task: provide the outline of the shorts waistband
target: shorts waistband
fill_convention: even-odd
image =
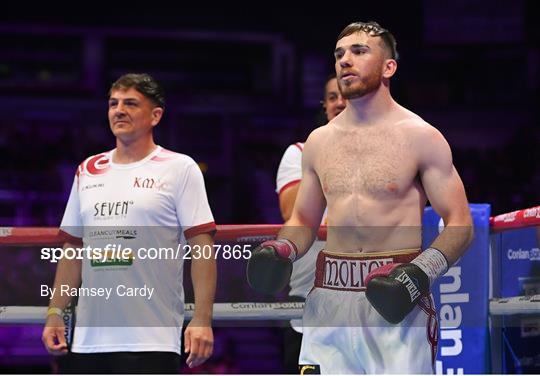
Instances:
[[[335,290],[350,291],[365,291],[364,280],[371,271],[375,269],[390,263],[406,263],[411,261],[420,254],[420,249],[405,249],[401,250],[364,253],[339,253],[321,250],[318,255],[316,264],[315,287]]]

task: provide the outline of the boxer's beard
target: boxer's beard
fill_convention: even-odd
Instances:
[[[340,81],[338,81],[339,88],[343,98],[348,100],[362,97],[378,89],[382,82],[379,75],[372,73],[371,75],[366,77],[362,77],[356,80],[350,85],[344,84]]]

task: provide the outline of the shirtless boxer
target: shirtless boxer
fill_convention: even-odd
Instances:
[[[429,289],[434,280],[443,274],[463,253],[472,239],[472,221],[462,181],[453,165],[450,148],[442,134],[418,116],[394,101],[389,91],[390,80],[397,70],[396,42],[392,35],[375,22],[357,22],[347,26],[338,37],[335,50],[335,66],[341,93],[349,101],[346,109],[326,126],[312,132],[303,148],[302,179],[291,218],[280,232],[277,240],[263,243],[254,253],[248,265],[248,281],[255,290],[270,292],[278,291],[286,284],[294,260],[302,256],[313,242],[326,205],[328,226],[326,249],[318,255],[315,287],[307,297],[304,315],[304,334],[300,359],[303,372],[342,373],[431,373],[436,345],[436,321]],[[429,247],[420,254],[422,213],[428,200],[444,221],[446,227]]]

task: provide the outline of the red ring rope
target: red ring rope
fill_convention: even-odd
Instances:
[[[65,240],[65,236],[60,233],[58,228],[50,227],[0,227],[0,245],[23,246],[35,245],[52,246],[62,246]],[[283,225],[268,225],[257,224],[253,225],[218,225],[215,241],[244,242],[258,242],[276,236]],[[540,226],[540,206],[538,206],[499,215],[490,218],[490,226],[492,232],[498,232],[511,229],[528,227],[533,226]],[[323,225],[317,234],[321,240],[326,238],[326,229]]]
[[[498,232],[517,228],[521,228],[540,225],[540,206],[539,206],[529,208],[515,211],[495,216],[490,218],[490,226],[492,232]]]
[[[60,232],[59,228],[51,227],[0,227],[0,245],[11,246],[29,246],[33,245],[52,246],[62,246],[66,239],[66,235]],[[214,240],[224,242],[233,242],[242,243],[251,242],[261,242],[270,238],[275,238],[282,226],[283,225],[267,225],[256,224],[252,225],[217,225],[217,231]],[[318,233],[318,237],[322,239],[326,239],[326,228],[321,228]]]

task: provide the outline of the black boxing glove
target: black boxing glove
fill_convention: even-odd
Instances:
[[[254,249],[250,258],[247,264],[247,281],[251,288],[258,292],[268,294],[275,294],[282,290],[289,282],[292,271],[292,262],[296,259],[297,249],[294,243],[286,239],[279,239],[271,241],[266,241]]]
[[[438,250],[434,248],[428,248],[409,263],[400,264],[396,263],[388,264],[374,270],[368,274],[365,281],[367,298],[375,309],[384,319],[393,324],[398,324],[411,312],[422,297],[429,294],[430,287],[434,280],[447,271],[448,263],[445,256]]]

